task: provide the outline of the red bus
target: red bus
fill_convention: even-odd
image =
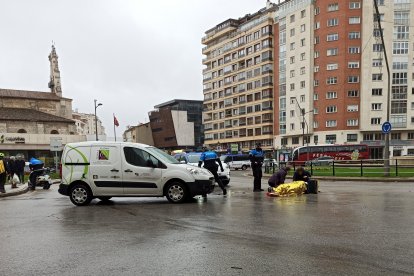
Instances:
[[[308,161],[313,160],[320,157],[328,156],[335,160],[352,160],[369,159],[369,154],[368,145],[319,145],[299,147],[294,149],[292,155],[292,161],[300,163]]]

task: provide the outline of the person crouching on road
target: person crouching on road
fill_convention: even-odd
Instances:
[[[221,161],[217,154],[213,151],[209,150],[208,149],[204,147],[203,149],[203,153],[201,154],[200,159],[198,166],[200,169],[204,162],[204,168],[205,168],[210,171],[213,175],[220,188],[222,189],[224,197],[227,193],[227,191],[218,175],[218,165],[220,166],[221,172],[225,172]]]
[[[6,193],[5,188],[6,178],[7,180],[6,166],[4,160],[4,154],[2,153],[0,153],[0,193]]]
[[[254,185],[253,192],[260,192],[264,190],[261,187],[262,171],[262,167],[264,159],[264,153],[261,147],[261,143],[256,143],[256,148],[250,151],[249,155],[253,174],[254,178]]]
[[[288,166],[280,168],[276,173],[274,173],[268,181],[269,186],[268,191],[271,192],[272,190],[272,188],[276,188],[278,186],[282,184],[284,184],[286,177],[287,173],[290,171],[290,167]]]
[[[301,181],[308,182],[310,180],[311,176],[311,174],[302,167],[298,167],[295,172],[293,176],[293,181]]]

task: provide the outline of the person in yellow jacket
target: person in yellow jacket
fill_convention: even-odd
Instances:
[[[4,186],[6,182],[6,174],[7,176],[4,160],[3,162],[4,156],[4,154],[2,153],[0,153],[0,193],[5,193],[5,188]]]

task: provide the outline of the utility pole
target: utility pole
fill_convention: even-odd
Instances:
[[[95,118],[95,127],[96,141],[100,140],[98,138],[97,118],[97,108],[100,106],[102,106],[102,103],[98,103],[97,105],[97,101],[95,98],[94,102],[95,114],[94,112]]]
[[[379,11],[378,6],[377,0],[373,0],[375,9],[377,23],[378,23],[379,30],[381,39],[382,49],[384,53],[384,57],[385,59],[388,78],[387,88],[386,121],[389,122],[390,120],[390,99],[391,81],[391,77],[387,54],[384,40],[382,27],[381,24],[381,19]],[[384,158],[384,176],[388,177],[390,174],[390,132],[386,133],[385,132],[385,137]]]
[[[305,144],[305,128],[304,130],[305,124],[305,109],[302,109],[296,97],[294,97],[294,98],[299,109],[301,113],[302,119],[302,146],[306,145]]]

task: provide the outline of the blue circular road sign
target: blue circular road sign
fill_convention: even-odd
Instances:
[[[387,121],[383,123],[382,126],[382,132],[386,134],[391,132],[392,126],[390,122]]]

